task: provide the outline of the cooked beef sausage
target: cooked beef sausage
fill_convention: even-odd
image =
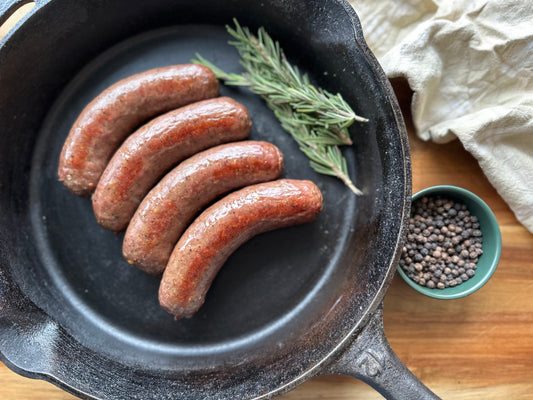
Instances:
[[[241,245],[255,235],[267,231],[279,228],[312,221],[322,209],[322,194],[317,186],[309,181],[283,179],[249,186],[230,194],[214,204],[197,217],[181,237],[172,253],[168,264],[164,272],[159,290],[159,301],[161,306],[178,319],[191,317],[201,306],[204,302],[206,294],[215,276],[228,257]]]
[[[154,69],[131,76],[116,83],[101,93],[83,110],[71,129],[62,149],[58,171],[59,178],[75,195],[88,196],[94,191],[100,177],[112,155],[128,135],[149,119],[167,111],[201,100],[218,96],[220,84],[210,69],[200,65],[191,64],[189,65],[178,65]]]
[[[123,255],[128,261],[148,273],[155,275],[161,274],[164,270],[174,247],[180,236],[198,212],[222,194],[241,187],[278,178],[283,168],[283,157],[281,151],[274,145],[266,142],[244,141],[235,143],[220,145],[197,154],[184,161],[165,176],[145,197],[129,224],[123,241]]]
[[[251,126],[251,119],[245,107],[232,99],[225,97],[221,97],[191,104],[158,117],[142,127],[128,138],[115,153],[103,173],[93,197],[93,209],[98,222],[102,226],[115,232],[125,229],[145,195],[168,170],[183,160],[203,150],[222,143],[245,139],[249,134]]]

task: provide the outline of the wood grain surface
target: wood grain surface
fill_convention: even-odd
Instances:
[[[399,357],[427,386],[444,399],[457,400],[488,400],[495,399],[524,400],[533,398],[533,273],[533,235],[520,225],[511,211],[485,177],[474,158],[464,149],[459,141],[441,145],[421,141],[414,133],[409,112],[411,93],[404,81],[394,81],[394,86],[403,109],[409,134],[412,161],[413,193],[429,186],[444,184],[461,186],[479,195],[494,211],[501,228],[503,245],[499,266],[487,284],[475,293],[465,298],[446,301],[433,299],[417,293],[396,275],[385,298],[384,321],[386,335],[393,349]],[[382,399],[381,395],[364,383],[346,376],[322,376],[307,382],[281,398],[285,400],[315,400]],[[0,400],[71,400],[76,398],[45,381],[28,379],[16,374],[0,363]],[[0,30],[0,38],[6,33],[9,26],[2,26]],[[8,22],[14,24],[15,18]]]

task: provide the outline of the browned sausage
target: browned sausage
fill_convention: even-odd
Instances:
[[[278,178],[283,168],[283,157],[281,152],[275,145],[265,142],[245,141],[217,146],[199,153],[184,161],[170,172],[148,193],[135,213],[127,229],[123,244],[123,255],[131,263],[148,273],[156,275],[161,274],[164,270],[174,247],[180,236],[197,213],[222,194],[241,187]]]
[[[121,80],[102,92],[83,110],[71,129],[62,149],[58,171],[59,178],[74,194],[88,196],[94,191],[100,177],[112,155],[127,136],[148,119],[165,112],[197,101],[218,96],[219,83],[211,70],[203,66],[191,64],[189,65],[178,65],[153,69]]]
[[[269,230],[312,221],[322,209],[322,194],[317,186],[308,180],[280,180],[252,185],[230,194],[207,209],[190,225],[178,242],[165,269],[159,290],[159,301],[162,307],[177,318],[190,317],[199,309],[204,302],[206,294],[215,276],[228,257],[241,245],[255,235]]]
[[[251,126],[251,119],[245,107],[232,99],[225,97],[221,97],[191,104],[158,117],[142,127],[128,138],[116,152],[103,173],[93,197],[93,209],[98,222],[102,226],[115,232],[125,229],[143,198],[162,176],[168,170],[183,160],[200,151],[222,143],[245,139],[249,134]]]

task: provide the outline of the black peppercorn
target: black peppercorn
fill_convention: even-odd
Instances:
[[[414,282],[429,288],[442,289],[459,285],[474,276],[479,257],[483,254],[482,247],[482,235],[477,217],[472,216],[465,205],[453,200],[439,196],[432,198],[424,197],[413,203],[408,226],[407,241],[402,251],[400,266]]]

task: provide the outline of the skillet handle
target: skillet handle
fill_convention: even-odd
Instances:
[[[402,362],[392,350],[385,336],[383,325],[383,304],[381,304],[372,316],[369,322],[337,362],[329,367],[329,373],[350,375],[367,383],[383,395],[386,399],[393,400],[421,399],[426,400],[441,399],[427,388]]]

